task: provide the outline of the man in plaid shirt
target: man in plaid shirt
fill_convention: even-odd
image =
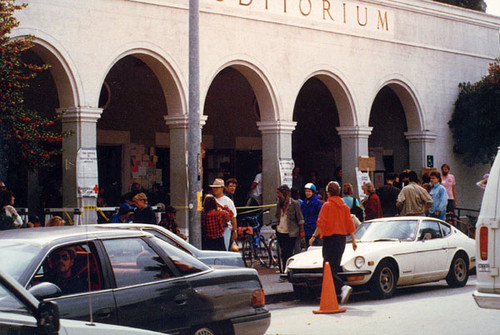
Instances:
[[[213,195],[206,195],[203,205],[203,211],[201,215],[202,229],[202,248],[205,250],[218,250],[225,251],[224,236],[224,232],[227,222],[231,220],[233,216],[233,212],[226,206],[222,206]]]

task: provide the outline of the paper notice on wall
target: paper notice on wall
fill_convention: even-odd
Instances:
[[[279,163],[281,184],[285,184],[289,186],[291,188],[293,183],[293,179],[292,174],[294,166],[294,162],[293,159],[280,159]]]
[[[371,180],[369,174],[366,172],[364,172],[360,171],[356,166],[356,174],[357,178],[358,192],[360,199],[364,199],[366,196],[363,191],[362,186],[367,183],[371,183]]]
[[[97,152],[95,148],[80,148],[77,155],[76,167],[77,181],[77,198],[88,197],[97,197],[98,191],[98,175]]]

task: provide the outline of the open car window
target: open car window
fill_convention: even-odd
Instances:
[[[106,249],[114,274],[117,286],[122,287],[146,283],[170,278],[174,275],[164,261],[145,241],[140,238],[127,238],[121,239],[104,240],[103,243]]]
[[[58,286],[64,295],[74,294],[99,290],[103,288],[102,270],[96,248],[92,242],[88,242],[63,246],[53,249],[43,262],[29,283],[28,288],[43,282],[50,282]]]
[[[420,225],[420,227],[418,237],[419,240],[425,240],[442,238],[442,234],[438,222],[434,221],[423,220]]]

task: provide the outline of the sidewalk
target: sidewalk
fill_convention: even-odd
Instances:
[[[285,301],[289,301],[295,299],[292,284],[287,281],[281,282],[279,281],[280,275],[278,269],[274,268],[259,267],[255,269],[257,270],[265,292],[266,304],[271,304],[280,302]]]

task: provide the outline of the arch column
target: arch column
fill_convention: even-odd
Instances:
[[[76,161],[79,149],[84,148],[96,149],[97,139],[97,131],[96,126],[97,122],[101,116],[103,109],[94,107],[71,107],[58,109],[65,112],[62,117],[62,125],[63,131],[69,131],[73,134],[63,140],[63,153],[62,157],[63,173],[63,207],[82,207],[82,199],[77,199],[77,186]],[[94,207],[96,204],[96,198],[92,198]]]
[[[430,147],[435,141],[438,135],[431,133],[428,129],[423,131],[405,132],[404,134],[409,143],[409,159],[410,169],[419,173],[422,167],[426,167],[427,163],[426,156],[432,154]]]
[[[362,127],[356,126],[341,126],[336,128],[341,139],[342,159],[342,180],[352,184],[356,193],[358,189],[357,186],[356,170],[355,169],[358,165],[358,156],[368,156],[369,154],[368,139],[372,132],[373,127],[366,126]]]
[[[276,200],[276,196],[275,189],[280,185],[279,159],[292,159],[292,133],[295,129],[297,123],[293,121],[262,121],[257,123],[258,129],[262,132],[263,178],[263,204],[273,204]]]
[[[188,114],[182,114],[178,115],[167,115],[163,117],[169,129],[170,137],[170,197],[172,206],[186,208],[177,212],[177,220],[179,227],[185,235],[188,235],[188,214],[187,210],[188,198],[188,163],[187,159],[188,143]],[[206,124],[207,116],[201,114],[200,119],[200,130]]]

